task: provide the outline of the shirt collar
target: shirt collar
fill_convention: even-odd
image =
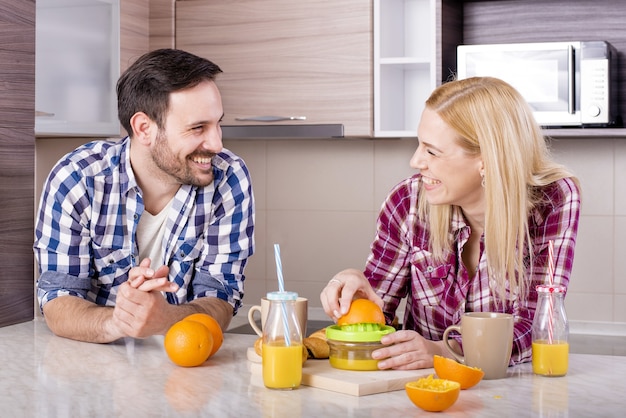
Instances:
[[[137,182],[134,174],[130,160],[130,146],[131,144],[130,139],[128,136],[120,141],[121,149],[119,154],[120,178],[120,191],[125,194],[129,192],[132,189],[138,188]]]

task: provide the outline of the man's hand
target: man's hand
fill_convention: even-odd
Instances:
[[[128,282],[133,288],[145,291],[154,291],[154,290],[170,292],[174,292],[178,290],[178,286],[174,283],[170,283],[168,280],[169,268],[164,265],[160,267],[155,271],[150,267],[151,261],[149,258],[145,258],[140,262],[139,266],[131,268],[128,278]]]
[[[168,281],[169,270],[167,266],[162,266],[155,270],[150,267],[150,259],[146,258],[137,267],[133,267],[129,272],[128,281],[120,286],[116,300],[116,305],[113,312],[113,324],[125,335],[136,338],[143,338],[157,334],[164,334],[173,322],[174,315],[169,314],[171,307],[166,301],[161,292],[174,292],[178,290],[178,286]]]

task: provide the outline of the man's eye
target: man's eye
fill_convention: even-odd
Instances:
[[[200,126],[196,126],[191,129],[196,132],[201,132],[204,128],[204,126],[202,125],[198,125]]]

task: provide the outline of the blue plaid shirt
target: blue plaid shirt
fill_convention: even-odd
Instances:
[[[118,287],[127,280],[130,268],[139,264],[136,231],[144,207],[141,193],[130,164],[130,141],[128,137],[118,142],[98,141],[83,145],[59,161],[48,178],[42,193],[35,233],[34,249],[40,269],[37,291],[40,307],[57,296],[70,295],[77,296],[101,305],[114,306]],[[154,268],[162,264],[169,266],[169,280],[180,285],[177,293],[165,293],[169,304],[181,304],[204,296],[214,296],[229,302],[237,313],[244,294],[244,267],[254,248],[254,200],[249,174],[244,161],[225,149],[213,158],[214,182],[206,187],[182,185],[174,197],[166,223],[166,232],[162,243],[164,259],[151,261]]]

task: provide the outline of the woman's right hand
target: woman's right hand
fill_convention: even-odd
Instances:
[[[361,271],[354,269],[347,269],[338,273],[333,277],[322,291],[320,295],[320,299],[324,310],[327,315],[335,321],[348,312],[351,303],[353,299],[360,298],[368,299],[376,303],[379,307],[383,308],[383,301],[375,292]]]

